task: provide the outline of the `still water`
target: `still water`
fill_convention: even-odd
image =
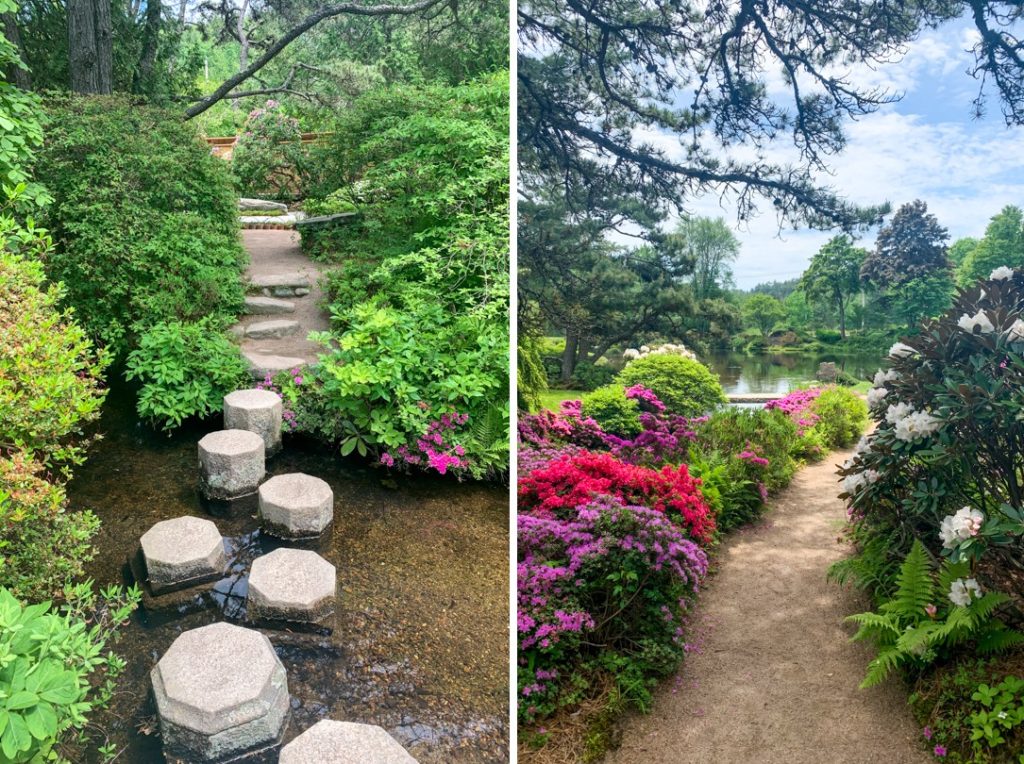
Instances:
[[[865,379],[873,375],[879,366],[882,359],[876,354],[838,356],[825,354],[785,353],[751,355],[718,351],[701,355],[700,359],[718,376],[726,394],[773,393],[786,393],[801,383],[814,379],[821,362],[835,362],[837,368],[859,379]]]
[[[285,742],[323,718],[379,724],[390,732],[422,763],[508,761],[508,487],[423,476],[398,476],[389,487],[384,471],[358,461],[339,458],[319,444],[286,439],[284,451],[267,462],[268,476],[300,471],[326,479],[335,493],[335,518],[332,530],[317,551],[337,567],[339,597],[333,633],[314,635],[265,630],[287,670],[292,709]],[[100,584],[125,581],[125,559],[154,522],[182,515],[207,516],[198,499],[196,443],[206,432],[221,428],[217,420],[165,437],[137,423],[129,394],[116,390],[108,400],[100,428],[104,435],[69,488],[73,507],[92,509],[102,520],[97,556],[87,571]],[[234,553],[233,571],[208,594],[169,614],[137,612],[116,649],[129,663],[109,711],[92,719],[121,753],[117,762],[144,764],[163,761],[149,682],[150,669],[180,632],[216,621],[242,619],[248,562],[273,546],[259,532],[255,517],[247,512],[233,518],[212,517]]]

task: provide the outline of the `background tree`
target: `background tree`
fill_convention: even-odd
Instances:
[[[956,240],[950,245],[948,253],[951,265],[958,271],[966,258],[977,245],[979,240],[973,237],[963,237]]]
[[[1001,212],[991,218],[984,236],[970,252],[966,255],[957,271],[957,282],[962,286],[967,286],[982,278],[987,278],[993,269],[1003,266],[1014,268],[1024,267],[1024,212],[1017,206],[1005,206]]]
[[[900,207],[889,223],[880,229],[874,250],[865,259],[861,271],[862,278],[883,289],[898,287],[917,278],[943,273],[949,275],[950,268],[946,243],[949,237],[947,229],[940,225],[934,215],[927,212],[927,205],[922,200],[916,200]]]
[[[786,311],[781,302],[775,298],[764,294],[753,294],[745,302],[743,306],[743,315],[747,324],[757,328],[764,338],[768,337],[775,324],[786,316]]]
[[[674,231],[686,255],[693,263],[692,287],[695,299],[700,300],[716,297],[732,286],[732,273],[729,264],[737,260],[741,244],[722,218],[690,217],[681,220]]]
[[[889,290],[883,295],[882,306],[887,314],[900,321],[907,330],[914,332],[924,319],[938,316],[946,310],[953,301],[954,285],[948,273],[939,271],[915,278]]]
[[[801,287],[812,300],[824,301],[835,307],[838,315],[841,338],[846,339],[846,312],[848,303],[861,290],[860,271],[867,255],[865,250],[853,246],[852,240],[846,236],[838,236],[833,238],[814,255],[808,268],[801,277]]]

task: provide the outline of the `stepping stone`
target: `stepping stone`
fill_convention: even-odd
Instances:
[[[253,339],[276,339],[297,334],[301,329],[300,325],[297,321],[285,319],[276,319],[267,321],[255,322],[247,326],[245,332],[246,337]]]
[[[416,760],[389,734],[380,726],[324,719],[318,722],[295,738],[280,750],[279,764],[417,764]]]
[[[252,198],[239,198],[239,210],[256,212],[263,211],[276,211],[287,212],[288,208],[286,204],[272,201]]]
[[[284,356],[248,350],[244,350],[243,355],[249,363],[251,372],[256,378],[262,378],[269,374],[273,376],[282,371],[306,365],[309,361],[305,358],[290,356]]]
[[[295,309],[295,304],[289,301],[272,297],[256,296],[250,295],[245,298],[245,312],[249,314],[258,315],[265,315],[293,313]]]
[[[252,288],[256,290],[260,290],[282,288],[294,289],[301,288],[309,289],[311,285],[310,279],[303,274],[297,273],[291,274],[276,274],[256,276],[252,277],[249,283]]]
[[[302,473],[291,473],[275,476],[259,486],[258,511],[262,527],[273,535],[286,539],[305,539],[317,537],[328,527],[333,519],[333,492],[329,485],[321,479]]]
[[[279,395],[269,390],[247,389],[232,392],[223,398],[224,426],[226,430],[234,429],[245,430],[258,434],[263,439],[266,456],[272,456],[281,450],[281,441],[283,404]]]
[[[273,552],[255,559],[252,564],[248,582],[247,608],[249,617],[254,620],[264,619],[308,623],[318,623],[334,612],[336,592],[336,567],[314,551],[286,548],[279,548]]]
[[[265,447],[263,438],[255,433],[239,429],[229,429],[207,434],[199,441],[198,450],[200,469],[200,486],[203,494],[210,499],[236,499],[256,491],[265,474]]]
[[[165,753],[192,761],[216,761],[277,745],[286,725],[290,701],[285,670],[268,638],[257,631],[221,622],[184,632],[177,638],[152,670],[151,677]]]
[[[205,519],[189,516],[184,516],[156,523],[140,539],[148,583],[153,594],[158,594],[219,579],[228,563],[222,536],[214,523]]]

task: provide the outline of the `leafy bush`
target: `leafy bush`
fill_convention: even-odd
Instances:
[[[138,348],[127,357],[125,374],[127,379],[140,381],[142,386],[137,403],[138,415],[161,425],[167,430],[177,427],[188,417],[209,415],[222,410],[223,396],[246,385],[248,367],[237,347],[217,326],[216,322],[206,319],[196,323],[162,322],[150,326],[140,335]]]
[[[609,365],[596,365],[586,360],[576,365],[570,382],[575,388],[587,391],[591,391],[611,383],[617,373]]]
[[[518,629],[520,641],[518,691],[520,720],[528,723],[576,700],[587,683],[581,664],[597,665],[613,674],[632,702],[644,706],[650,701],[650,689],[656,679],[673,671],[684,652],[682,619],[707,569],[707,556],[664,513],[642,506],[627,506],[607,495],[562,510],[557,517],[522,512],[518,519]]]
[[[0,445],[5,450],[21,450],[50,468],[64,468],[82,461],[86,444],[82,428],[97,419],[105,394],[101,387],[101,376],[107,362],[105,355],[94,352],[92,345],[71,314],[59,308],[64,288],[58,283],[46,284],[42,267],[34,258],[45,257],[49,249],[49,238],[33,227],[20,228],[9,215],[0,215],[0,333],[4,337],[0,347]]]
[[[817,418],[813,428],[820,433],[825,446],[829,449],[845,448],[853,444],[864,433],[868,419],[868,409],[866,403],[852,391],[840,386],[826,386],[811,403],[810,412]]]
[[[54,612],[49,602],[26,606],[5,589],[0,589],[0,693],[5,699],[5,708],[0,717],[0,753],[3,761],[15,763],[57,760],[55,745],[87,727],[87,714],[108,702],[113,691],[114,681],[126,664],[106,647],[116,638],[116,630],[125,623],[141,597],[137,590],[123,591],[113,586],[96,596],[88,582],[65,591],[63,613]]]
[[[625,437],[636,436],[641,430],[639,417],[640,409],[637,401],[626,396],[624,388],[618,384],[611,384],[585,394],[582,398],[582,415],[596,421],[605,432]]]
[[[238,187],[244,195],[277,199],[293,197],[305,180],[308,160],[307,152],[301,141],[302,133],[298,120],[286,114],[278,101],[268,100],[263,107],[254,109],[250,112],[232,153],[231,168],[237,180]]]
[[[842,338],[841,332],[839,330],[829,329],[815,329],[815,337],[817,340],[826,344],[837,344]]]
[[[48,136],[35,164],[36,177],[51,191],[55,202],[45,211],[45,222],[57,246],[44,260],[48,277],[66,283],[66,301],[90,336],[121,358],[134,346],[137,333],[148,324],[163,321],[189,321],[202,316],[233,317],[243,302],[241,279],[246,257],[238,239],[237,203],[225,162],[212,156],[191,123],[182,122],[178,113],[136,104],[126,98],[68,96],[47,100]]]
[[[744,409],[733,408],[715,412],[705,420],[695,420],[696,442],[693,450],[706,456],[714,452],[726,456],[737,456],[744,453],[753,453],[757,458],[769,460],[767,465],[760,465],[750,457],[739,460],[741,464],[734,465],[733,478],[763,483],[767,491],[775,491],[789,484],[796,470],[796,465],[790,452],[796,429],[795,425],[786,417],[770,410]]]
[[[616,382],[624,387],[642,385],[652,391],[664,404],[668,412],[688,417],[702,416],[727,400],[717,377],[706,367],[697,361],[682,355],[672,354],[652,355],[632,361],[616,377]]]
[[[94,557],[94,550],[89,541],[99,529],[99,520],[90,512],[69,512],[63,486],[43,479],[44,466],[17,452],[7,457],[0,457],[0,585],[23,599],[38,601],[59,594],[66,582],[83,574],[83,565]]]

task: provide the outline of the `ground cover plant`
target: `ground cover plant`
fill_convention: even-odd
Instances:
[[[850,422],[864,421],[864,403],[854,396],[835,396],[830,385],[812,397],[828,396],[815,421],[800,426],[785,406],[751,410],[724,408],[688,417],[674,413],[642,380],[628,388],[616,384],[536,414],[522,414],[519,419],[518,554],[519,717],[526,740],[538,746],[547,743],[546,721],[591,702],[595,694],[605,694],[605,710],[595,715],[604,724],[611,709],[631,706],[646,709],[657,681],[674,670],[687,651],[687,619],[720,533],[760,517],[771,492],[787,486],[803,456],[796,437],[798,427],[824,429],[818,440],[830,448],[849,437]]]
[[[915,682],[918,696],[931,699],[963,666],[966,670],[982,656],[997,651],[993,664],[1011,666],[1021,651],[1024,593],[1020,573],[1024,539],[1020,467],[1010,455],[1018,452],[1024,436],[1019,415],[1024,372],[1024,281],[1018,271],[999,266],[984,280],[960,289],[949,312],[924,324],[919,334],[891,347],[887,367],[876,374],[868,399],[877,428],[842,470],[843,495],[851,505],[851,535],[858,546],[858,555],[833,569],[834,577],[866,587],[883,603],[900,602],[901,618],[910,618],[911,631],[894,643],[886,631],[891,604],[882,604],[879,613],[859,616],[881,649],[868,679],[876,678],[882,665],[904,664],[894,656],[912,653],[902,672]],[[927,702],[922,703],[935,743],[955,761],[1003,761],[1009,752],[1000,737],[1013,738],[1015,725],[1005,726],[1006,717],[987,718],[995,697],[1011,691],[1004,688],[990,697],[991,686],[1014,681],[1009,669],[1004,676],[987,675],[984,682],[938,712]],[[917,568],[916,582],[937,575],[938,587],[926,602],[908,602],[908,568]]]

